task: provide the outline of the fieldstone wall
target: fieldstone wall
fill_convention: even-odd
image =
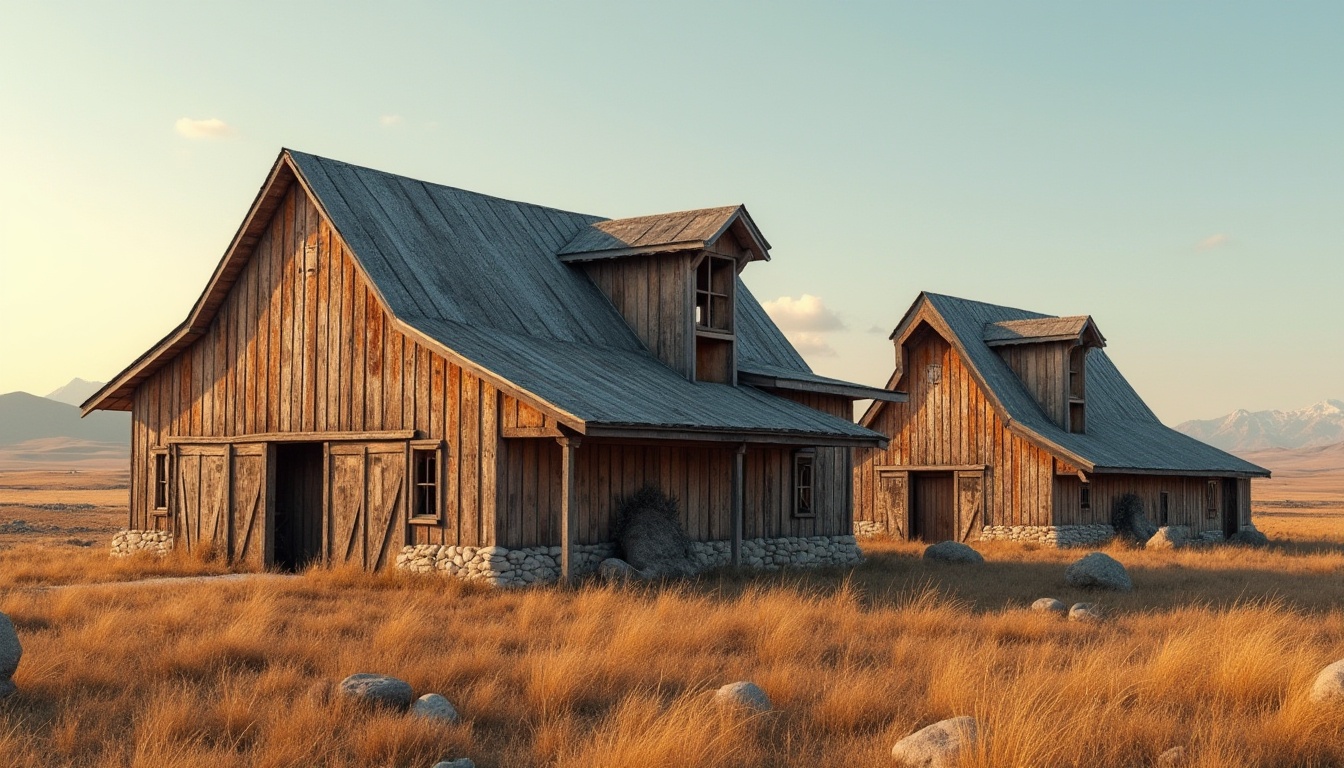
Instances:
[[[500,547],[463,547],[440,545],[415,545],[403,548],[396,561],[396,568],[419,573],[436,573],[471,580],[482,580],[491,585],[516,587],[557,581],[559,577],[560,546],[511,549]],[[784,567],[852,566],[863,560],[854,536],[820,537],[749,539],[742,542],[743,565],[768,570],[777,570]],[[701,570],[728,565],[731,559],[731,542],[727,541],[692,542],[691,557]],[[575,573],[580,576],[593,573],[604,559],[616,556],[618,549],[615,543],[575,545]]]
[[[166,556],[173,548],[173,535],[167,531],[145,530],[122,530],[112,538],[111,555],[120,557],[129,556],[139,552],[146,551],[159,556]]]
[[[1034,542],[1048,546],[1067,547],[1094,545],[1107,541],[1116,534],[1111,525],[1097,524],[1093,525],[1030,526],[986,526],[981,529],[980,541],[991,541]]]

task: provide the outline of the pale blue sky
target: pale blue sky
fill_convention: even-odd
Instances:
[[[762,301],[812,294],[845,325],[804,340],[818,372],[881,384],[892,369],[888,332],[921,288],[1064,315],[1091,313],[1108,339],[1111,356],[1165,421],[1210,417],[1238,408],[1291,408],[1344,394],[1344,10],[1339,4],[1125,3],[639,4],[390,3],[338,10],[316,3],[229,3],[210,7],[172,3],[9,3],[0,12],[0,389],[44,393],[73,377],[108,379],[183,319],[228,243],[281,145],[495,195],[613,217],[744,202],[774,246],[772,263],[752,265],[744,277]],[[189,139],[174,128],[179,118],[223,120],[228,136]]]

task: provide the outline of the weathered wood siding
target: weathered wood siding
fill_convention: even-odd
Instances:
[[[577,452],[576,481],[578,489],[577,543],[611,541],[613,517],[620,499],[649,484],[678,499],[682,524],[693,540],[724,540],[731,537],[731,475],[734,457],[732,446],[659,446],[584,440]],[[820,448],[816,451],[814,489],[815,518],[793,517],[793,449],[750,446],[745,455],[744,537],[749,538],[848,534],[851,530],[850,465],[850,450],[841,448]],[[558,546],[560,533],[560,448],[554,439],[504,439],[500,449],[498,523],[501,547]]]
[[[134,396],[132,439],[132,487],[129,526],[136,529],[163,527],[167,519],[151,514],[152,448],[165,445],[170,436],[224,437],[277,432],[372,431],[418,429],[429,438],[448,441],[443,525],[410,527],[412,543],[484,544],[493,541],[496,453],[499,440],[498,390],[395,329],[369,285],[307,196],[293,185],[204,335],[137,388]]]
[[[683,253],[636,256],[582,263],[584,270],[592,281],[608,298],[638,337],[657,358],[688,378],[693,374],[695,362],[693,336],[691,255]]]
[[[1160,494],[1168,493],[1168,525],[1188,526],[1194,533],[1222,530],[1223,478],[1176,476],[1109,474],[1090,475],[1091,505],[1089,510],[1081,510],[1081,480],[1075,475],[1060,475],[1055,478],[1055,515],[1059,525],[1088,524],[1110,524],[1114,507],[1125,494],[1134,493],[1142,500],[1144,511],[1150,521],[1160,526]],[[1238,515],[1241,526],[1250,522],[1249,480],[1239,480]],[[1210,499],[1210,480],[1213,486]]]
[[[1018,344],[998,347],[995,350],[1014,372],[1048,417],[1063,429],[1068,429],[1069,385],[1069,354],[1075,344],[1071,342],[1051,342],[1047,343]]]
[[[891,437],[888,449],[859,449],[855,450],[854,491],[856,520],[886,522],[886,506],[879,512],[877,467],[886,465],[945,466],[986,465],[981,525],[1050,525],[1052,513],[1053,461],[1048,453],[1009,432],[959,356],[943,338],[930,330],[913,335],[903,358],[904,374],[898,388],[909,392],[908,403],[885,403],[870,427]],[[941,366],[936,383],[929,374],[932,365]]]

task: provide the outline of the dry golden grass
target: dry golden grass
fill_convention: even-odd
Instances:
[[[1147,766],[1168,746],[1186,745],[1193,766],[1344,766],[1344,712],[1311,706],[1306,694],[1319,667],[1344,656],[1344,550],[1315,538],[1262,550],[1219,548],[1162,553],[1109,548],[1132,572],[1135,593],[1100,596],[1062,587],[1063,570],[1080,552],[982,545],[987,564],[970,568],[923,562],[918,545],[884,541],[869,546],[870,561],[857,570],[763,575],[720,573],[680,585],[491,591],[429,577],[319,569],[289,580],[115,584],[47,590],[17,588],[9,572],[16,550],[0,554],[0,609],[12,616],[26,647],[16,695],[0,703],[0,766],[428,766],[438,759],[468,755],[480,766],[889,766],[891,745],[905,733],[942,718],[971,713],[989,733],[965,766]],[[462,725],[445,726],[326,700],[329,684],[357,671],[385,672],[449,697],[465,716]],[[778,710],[757,717],[721,712],[712,703],[712,690],[738,678],[754,680],[770,694]],[[1109,621],[1097,626],[1072,624],[1028,611],[1031,600],[1044,596],[1101,602]],[[89,575],[107,574],[106,555],[87,553]]]

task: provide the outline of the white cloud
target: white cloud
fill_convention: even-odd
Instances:
[[[233,135],[234,129],[219,118],[197,119],[182,117],[175,122],[175,128],[178,134],[187,138],[196,139],[211,139],[227,137]]]
[[[393,127],[402,123],[403,119],[400,115],[392,114],[379,116],[379,124],[384,127]]]
[[[1196,245],[1196,250],[1203,251],[1214,249],[1226,245],[1230,240],[1229,236],[1222,233],[1218,233],[1205,238]]]
[[[846,326],[842,319],[832,310],[824,305],[819,297],[804,293],[799,299],[785,296],[763,303],[763,308],[782,330],[816,333],[843,330]]]
[[[799,353],[807,357],[837,357],[838,353],[826,340],[824,334],[811,332],[789,332],[786,336]]]

